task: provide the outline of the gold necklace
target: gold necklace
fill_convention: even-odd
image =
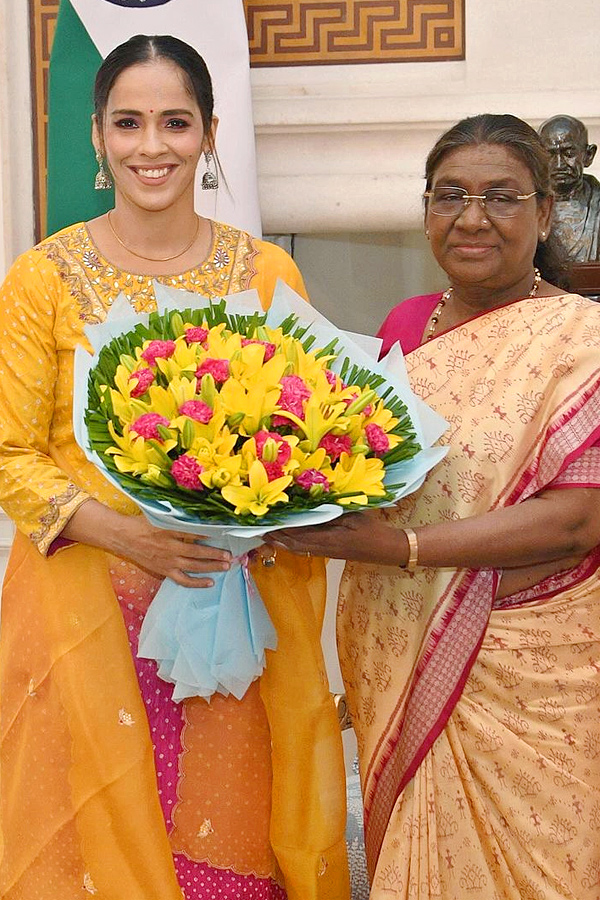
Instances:
[[[176,259],[188,251],[192,246],[196,240],[198,235],[201,221],[200,216],[196,215],[197,225],[193,236],[191,240],[184,248],[174,255],[156,258],[143,255],[133,250],[125,244],[116,231],[111,220],[111,213],[107,212],[107,220],[112,233],[118,242],[127,252],[136,257],[145,260],[155,262],[164,262]]]
[[[425,334],[425,342],[429,341],[435,334],[437,325],[443,309],[452,296],[454,288],[450,286],[442,295],[431,316],[427,330]],[[527,298],[532,298],[536,296],[542,278],[540,270],[536,267],[534,270],[534,278],[532,287]]]

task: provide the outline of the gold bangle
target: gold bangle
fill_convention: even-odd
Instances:
[[[407,562],[404,567],[406,570],[411,572],[415,570],[418,564],[418,539],[414,530],[410,528],[404,528],[403,530],[408,542],[409,553]]]

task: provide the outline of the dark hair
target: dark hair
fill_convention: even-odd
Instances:
[[[523,162],[531,174],[537,195],[536,199],[538,203],[545,198],[553,195],[550,176],[550,157],[538,134],[529,124],[511,114],[482,114],[461,120],[440,137],[428,155],[425,168],[426,190],[430,190],[437,167],[447,155],[460,148],[487,144],[504,146]],[[544,279],[562,288],[569,288],[571,264],[566,251],[552,228],[546,242],[539,242],[534,259],[534,265],[538,267]]]
[[[205,134],[210,138],[210,128],[213,116],[214,101],[211,77],[205,62],[195,49],[183,41],[170,35],[137,35],[113,49],[103,61],[96,75],[94,90],[94,109],[99,125],[102,125],[109,94],[115,82],[121,73],[132,66],[160,59],[172,62],[181,70],[191,96],[195,98],[200,110]]]

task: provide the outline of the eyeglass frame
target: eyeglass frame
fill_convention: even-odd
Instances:
[[[424,200],[433,196],[435,190],[442,188],[451,188],[459,192],[465,192],[462,198],[464,202],[461,211],[454,213],[444,213],[428,208],[431,214],[441,216],[445,218],[458,218],[468,207],[472,200],[478,200],[483,211],[489,217],[495,219],[507,219],[517,217],[518,211],[513,214],[506,216],[500,216],[489,212],[486,206],[487,198],[485,194],[481,195],[469,195],[464,189],[454,185],[437,185],[436,188],[425,191],[422,196]],[[528,194],[517,194],[515,198],[518,201],[525,201],[540,193],[536,190]],[[516,190],[511,188],[491,188],[487,190],[503,191]]]

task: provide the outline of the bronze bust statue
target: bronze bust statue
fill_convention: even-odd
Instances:
[[[554,227],[574,263],[600,261],[600,183],[594,176],[584,173],[584,169],[592,164],[597,148],[595,144],[588,144],[588,130],[580,120],[566,115],[560,115],[549,119],[540,126],[539,134],[552,159],[552,181],[555,192]]]

